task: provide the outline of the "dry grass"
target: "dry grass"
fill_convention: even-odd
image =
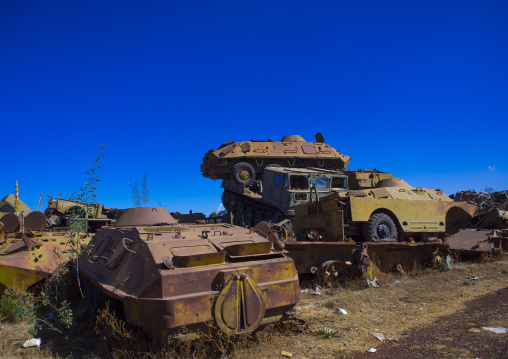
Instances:
[[[239,355],[230,358],[248,357],[253,358],[282,358],[280,354],[282,350],[293,353],[293,358],[333,358],[348,357],[358,352],[365,353],[369,348],[378,346],[380,342],[372,334],[377,331],[389,337],[400,338],[412,328],[428,325],[465,307],[466,302],[479,296],[499,290],[508,286],[508,256],[498,261],[487,260],[482,263],[469,263],[462,269],[457,269],[447,272],[441,272],[430,269],[413,273],[413,277],[399,278],[400,282],[378,288],[361,289],[363,283],[355,282],[348,288],[341,291],[333,290],[322,291],[320,295],[315,295],[310,291],[302,294],[301,301],[297,308],[298,316],[310,323],[313,333],[301,334],[286,334],[271,337],[254,348],[240,351]],[[325,326],[337,331],[337,337],[330,339],[323,339],[315,333]],[[463,285],[467,277],[481,277],[468,285]],[[348,315],[340,315],[335,308],[344,308]],[[335,303],[334,308],[328,303]],[[454,352],[453,357],[460,354]]]
[[[126,333],[130,330],[116,319],[103,314],[98,336],[94,334],[95,324],[85,332],[73,337],[72,341],[67,341],[53,333],[40,333],[43,341],[42,348],[25,349],[20,347],[29,337],[27,324],[0,324],[5,327],[0,332],[0,357],[55,358],[59,357],[88,358],[116,357],[177,358],[265,358],[283,358],[280,354],[282,350],[293,353],[293,358],[335,358],[348,357],[356,353],[364,353],[370,348],[381,344],[372,334],[377,331],[394,338],[403,338],[409,330],[436,322],[442,317],[452,314],[464,308],[467,301],[508,286],[508,256],[497,261],[485,260],[481,263],[468,263],[465,267],[446,272],[429,269],[409,271],[409,277],[399,277],[399,282],[379,288],[367,288],[361,280],[349,282],[347,287],[341,290],[331,289],[322,290],[315,296],[312,289],[301,295],[301,301],[297,308],[298,317],[311,324],[311,330],[303,333],[293,333],[286,325],[269,327],[259,333],[255,339],[247,335],[234,338],[225,337],[182,344],[173,348],[159,348],[138,333],[125,334],[120,338],[107,337],[112,322],[118,328]],[[325,327],[336,331],[336,336],[326,339],[317,333]],[[340,315],[336,308],[344,308],[348,315]],[[462,355],[455,350],[447,354],[456,357]],[[447,348],[436,348],[438,352],[447,353]],[[477,280],[467,280],[465,276],[481,278]],[[312,283],[306,281],[305,285],[311,288]],[[504,324],[492,322],[497,325]]]

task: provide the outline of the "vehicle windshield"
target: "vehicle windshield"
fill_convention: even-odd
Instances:
[[[316,187],[318,190],[321,189],[328,189],[329,187],[328,183],[329,183],[327,178],[323,178],[315,177],[312,180],[312,185]]]
[[[290,177],[290,189],[295,190],[307,190],[309,187],[309,185],[307,177],[300,175],[293,175],[291,176]]]
[[[347,177],[341,177],[332,177],[332,189],[337,191],[346,190],[347,190]]]

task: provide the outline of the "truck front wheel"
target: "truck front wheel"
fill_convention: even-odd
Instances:
[[[232,173],[233,177],[236,181],[237,182],[244,185],[245,186],[250,186],[253,182],[255,179],[256,174],[254,168],[248,163],[245,162],[241,162],[236,164],[233,168],[233,172]]]
[[[397,241],[397,229],[395,224],[391,217],[383,213],[378,213],[371,216],[368,222],[365,223],[363,227],[363,235],[365,241],[380,242],[390,242]]]

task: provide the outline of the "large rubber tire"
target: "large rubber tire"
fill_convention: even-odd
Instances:
[[[244,185],[245,186],[250,186],[253,182],[255,179],[256,174],[254,169],[249,163],[243,162],[241,162],[236,164],[233,168],[233,172],[232,174],[234,179],[239,183]]]
[[[382,213],[378,213],[371,216],[368,222],[365,223],[363,227],[363,232],[364,240],[368,242],[392,242],[397,241],[397,228],[394,222],[391,217],[386,214]]]

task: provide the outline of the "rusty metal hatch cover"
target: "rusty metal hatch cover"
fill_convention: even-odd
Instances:
[[[265,315],[266,307],[266,301],[261,290],[253,280],[246,273],[236,274],[232,275],[219,294],[215,304],[215,318],[218,326],[226,333],[239,332],[244,330],[253,331],[260,325]]]
[[[32,212],[27,215],[24,219],[24,225],[26,230],[31,231],[43,231],[46,227],[46,219],[45,215],[41,212],[36,211],[38,212]]]
[[[3,227],[2,231],[5,233],[13,233],[19,231],[21,226],[21,222],[17,215],[13,213],[8,213],[1,217],[0,221],[3,225]]]

